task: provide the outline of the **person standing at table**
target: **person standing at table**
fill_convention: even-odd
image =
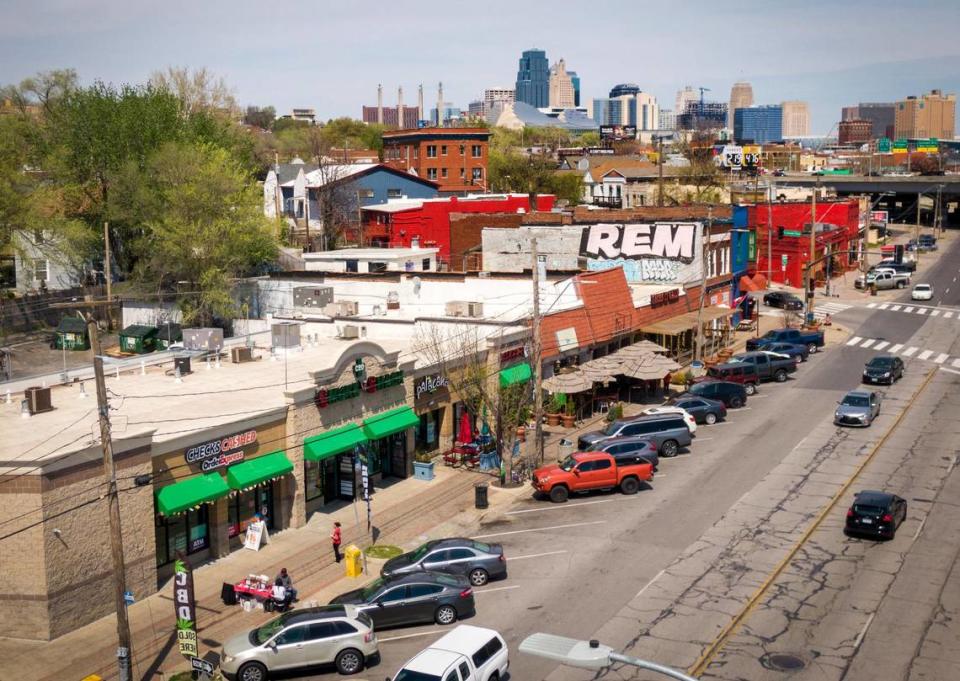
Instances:
[[[335,520],[333,530],[330,536],[331,538],[334,555],[337,563],[341,562],[342,558],[340,551],[340,547],[342,540],[341,523]]]

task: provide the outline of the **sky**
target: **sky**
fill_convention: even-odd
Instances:
[[[545,50],[551,63],[562,57],[581,77],[582,98],[604,97],[615,83],[632,82],[657,96],[662,108],[672,108],[676,91],[685,85],[710,87],[706,97],[726,101],[733,81],[750,80],[758,105],[799,98],[810,102],[813,134],[828,134],[839,118],[841,106],[862,101],[890,101],[934,88],[960,93],[960,0],[769,0],[681,1],[615,0],[576,1],[346,0],[290,0],[271,2],[205,0],[150,2],[123,0],[0,0],[0,84],[15,83],[42,70],[76,68],[83,82],[139,83],[168,66],[204,67],[225,78],[241,105],[273,105],[281,114],[295,107],[313,107],[321,120],[341,116],[360,117],[362,104],[375,105],[378,82],[383,84],[385,104],[395,105],[398,85],[404,88],[404,104],[415,105],[418,84],[423,83],[426,109],[437,101],[437,83],[443,81],[445,100],[464,108],[488,87],[514,85],[520,52],[533,46]]]

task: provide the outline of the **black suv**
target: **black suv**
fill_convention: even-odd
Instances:
[[[885,383],[891,385],[897,380],[903,377],[904,371],[904,363],[901,358],[895,356],[885,355],[874,356],[865,366],[862,375],[862,382],[868,384],[878,384]]]
[[[728,408],[736,408],[743,407],[747,401],[747,392],[745,386],[740,384],[726,381],[708,381],[691,385],[688,390],[688,394],[720,401]]]
[[[845,534],[862,534],[889,539],[893,539],[899,525],[905,520],[907,512],[907,501],[898,496],[887,492],[865,490],[857,493],[853,504],[847,513],[845,527]]]
[[[578,438],[578,450],[585,451],[595,449],[598,444],[611,438],[624,436],[641,437],[654,442],[660,454],[668,458],[677,455],[681,447],[689,446],[692,442],[690,431],[682,415],[678,413],[646,415],[613,421],[602,430],[585,433]]]

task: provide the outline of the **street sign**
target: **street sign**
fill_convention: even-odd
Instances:
[[[802,236],[802,232],[797,230],[784,230],[784,236],[789,236],[798,237]],[[782,258],[786,258],[785,254]]]
[[[212,663],[197,657],[190,657],[192,669],[209,675],[212,675],[214,671],[214,667]]]
[[[781,271],[785,271],[787,266],[788,261],[788,257],[786,254],[782,254],[781,259]]]

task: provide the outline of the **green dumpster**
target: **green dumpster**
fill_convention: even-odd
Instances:
[[[172,344],[182,341],[182,328],[180,324],[170,323],[163,323],[157,326],[158,331],[156,339],[156,349],[167,349]]]
[[[68,316],[62,318],[56,330],[56,336],[55,345],[57,349],[64,349],[74,351],[82,351],[90,349],[90,345],[86,321],[76,316]]]
[[[122,330],[119,336],[119,342],[121,351],[130,353],[143,354],[151,352],[155,350],[158,331],[157,327],[141,325],[130,325]]]

